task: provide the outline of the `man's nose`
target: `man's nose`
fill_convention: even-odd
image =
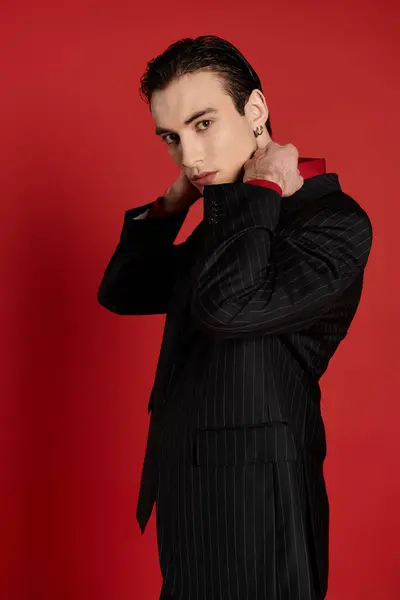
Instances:
[[[186,167],[188,169],[192,169],[202,164],[203,160],[203,154],[201,146],[193,141],[184,143],[183,141],[181,144],[181,159],[182,167]]]

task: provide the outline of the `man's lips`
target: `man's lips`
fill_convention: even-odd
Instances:
[[[218,172],[210,172],[204,174],[197,178],[192,178],[192,183],[199,185],[204,185],[212,183],[217,173]]]

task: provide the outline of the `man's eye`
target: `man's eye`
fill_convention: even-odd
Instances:
[[[168,134],[163,137],[163,141],[164,141],[168,144],[172,144],[176,143],[177,137],[179,137],[175,134]]]
[[[208,129],[211,123],[211,120],[203,120],[197,124],[198,127],[205,124],[205,127],[200,127],[200,130],[203,130]]]
[[[170,133],[172,134],[167,134],[162,137],[163,141],[169,145],[174,144],[176,144],[179,140],[179,138],[177,134]],[[204,131],[208,129],[210,126],[212,122],[211,120],[204,120],[202,121],[201,121],[196,124],[196,128],[200,130],[200,131]]]

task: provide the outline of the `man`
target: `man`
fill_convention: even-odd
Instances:
[[[336,174],[319,170],[321,161],[301,161],[293,144],[281,146],[273,142],[269,113],[259,78],[241,53],[227,41],[209,35],[177,42],[148,64],[140,89],[149,102],[156,129],[181,172],[174,184],[157,201],[126,211],[120,241],[106,269],[98,293],[99,303],[119,315],[167,313],[166,322],[154,386],[149,403],[150,425],[137,512],[138,521],[143,533],[155,501],[158,546],[163,582],[161,597],[181,600],[320,600],[326,596],[328,575],[328,535],[329,507],[322,468],[326,452],[324,425],[321,417],[319,380],[340,342],[345,336],[359,304],[372,235],[370,220],[358,203],[342,191]],[[192,203],[204,195],[204,218],[183,244],[173,244]]]

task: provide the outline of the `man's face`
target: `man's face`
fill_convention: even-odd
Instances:
[[[166,143],[171,157],[197,189],[202,193],[206,184],[233,183],[240,176],[243,165],[257,148],[252,126],[251,118],[247,115],[241,116],[236,109],[232,99],[223,88],[223,83],[216,73],[208,71],[198,71],[191,74],[186,74],[171,82],[165,89],[154,92],[151,101],[151,110],[156,126],[156,131]],[[201,173],[217,173],[202,182],[193,181],[193,177]]]

